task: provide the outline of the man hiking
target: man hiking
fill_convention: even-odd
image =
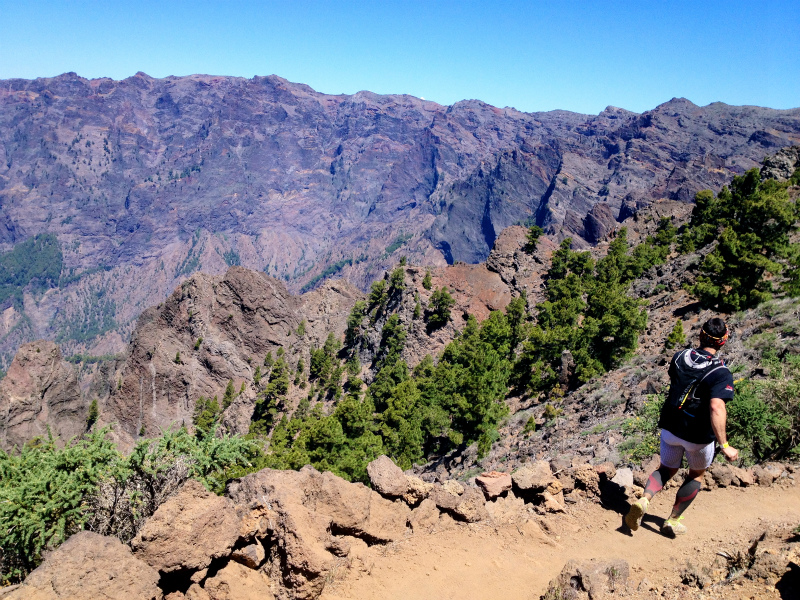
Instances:
[[[650,475],[642,498],[633,503],[624,521],[632,531],[637,530],[650,501],[677,472],[686,453],[689,471],[677,494],[672,512],[661,528],[661,532],[672,537],[686,533],[686,526],[682,523],[683,513],[698,493],[704,473],[713,460],[715,439],[728,461],[736,460],[739,452],[726,442],[726,402],[734,397],[734,383],[730,370],[717,355],[728,339],[728,328],[721,318],[712,318],[703,325],[699,338],[699,348],[679,351],[672,358],[669,369],[670,389],[662,408],[658,425],[661,429],[660,454],[660,467]]]

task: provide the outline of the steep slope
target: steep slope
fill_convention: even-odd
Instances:
[[[529,114],[469,100],[447,107],[408,96],[381,96],[364,91],[348,97],[325,95],[275,76],[247,79],[198,75],[154,79],[142,73],[122,81],[83,79],[72,73],[53,78],[0,81],[0,241],[6,250],[38,233],[56,234],[64,257],[60,290],[28,290],[20,302],[8,302],[0,330],[0,357],[5,365],[20,343],[38,337],[57,338],[67,354],[88,349],[96,355],[121,351],[139,312],[163,299],[175,285],[197,269],[216,274],[239,264],[286,280],[291,290],[317,285],[321,278],[341,273],[363,289],[402,253],[418,265],[484,261],[502,229],[521,221],[536,221],[554,234],[580,236],[593,243],[598,236],[585,214],[602,199],[616,219],[660,196],[688,201],[699,188],[717,188],[734,174],[756,165],[767,151],[800,141],[800,112],[714,104],[700,108],[685,100],[673,100],[641,115],[611,107],[596,117],[559,111]]]

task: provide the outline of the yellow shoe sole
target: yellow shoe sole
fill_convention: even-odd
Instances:
[[[638,530],[641,519],[645,513],[644,507],[637,501],[631,505],[629,511],[625,517],[625,522],[632,532]]]

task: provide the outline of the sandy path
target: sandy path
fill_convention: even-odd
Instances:
[[[506,525],[495,528],[484,524],[462,525],[438,533],[417,535],[386,548],[372,547],[366,562],[371,564],[368,572],[345,568],[327,587],[322,599],[441,600],[538,599],[569,558],[623,558],[629,561],[634,584],[645,577],[654,583],[669,581],[675,584],[680,569],[689,561],[708,566],[717,551],[737,549],[771,523],[789,522],[800,525],[800,485],[785,488],[728,488],[702,492],[687,512],[684,521],[689,529],[688,535],[672,540],[659,535],[658,527],[663,520],[657,516],[669,514],[675,490],[660,493],[651,505],[651,516],[646,516],[644,526],[631,537],[621,526],[621,515],[588,502],[570,509],[571,514],[548,519],[552,523],[550,535],[546,535],[532,522],[522,526]]]

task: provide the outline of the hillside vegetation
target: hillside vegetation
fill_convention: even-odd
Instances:
[[[408,335],[396,312],[407,285],[402,267],[374,284],[367,300],[355,302],[343,343],[332,335],[311,353],[310,364],[291,368],[283,350],[260,359],[254,384],[260,389],[247,436],[221,436],[222,413],[238,394],[231,381],[222,399],[198,399],[192,431],[182,428],[139,443],[129,457],[121,456],[106,439],[103,429],[59,449],[52,440],[34,440],[18,453],[0,453],[0,545],[3,549],[3,577],[15,581],[37,564],[44,549],[55,546],[72,532],[88,526],[130,540],[138,525],[179,482],[194,476],[219,493],[229,479],[266,467],[297,469],[308,463],[353,481],[367,481],[366,465],[380,454],[388,454],[402,469],[474,444],[479,456],[490,451],[509,408],[507,399],[523,397],[544,404],[549,420],[558,419],[562,397],[630,360],[646,327],[648,314],[642,302],[629,295],[630,285],[648,271],[676,258],[676,253],[706,249],[693,290],[703,303],[724,309],[748,307],[776,295],[797,295],[797,258],[800,247],[793,239],[799,207],[788,191],[793,182],[761,182],[755,170],[737,178],[717,195],[701,191],[690,223],[680,232],[668,218],[661,220],[652,235],[633,247],[624,228],[611,240],[604,257],[573,249],[567,238],[553,254],[545,282],[544,300],[531,308],[522,294],[480,323],[473,317],[438,357],[427,357],[412,369],[399,357]],[[796,455],[800,432],[797,355],[764,354],[770,378],[763,382],[740,382],[736,402],[731,405],[731,436],[750,460]],[[432,332],[451,319],[448,289],[440,288],[427,306],[413,310]],[[358,351],[370,329],[380,325],[380,346],[368,371],[375,375],[365,386]],[[653,432],[656,409],[650,404],[643,425],[627,428],[643,444]],[[308,390],[295,408],[288,400],[289,389]],[[770,216],[752,224],[753,214]],[[720,261],[737,268],[720,268]]]

